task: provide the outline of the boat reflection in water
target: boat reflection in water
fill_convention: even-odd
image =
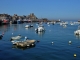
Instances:
[[[80,35],[75,35],[77,39],[80,39]]]
[[[2,40],[2,37],[0,37],[0,40]]]
[[[13,45],[12,48],[15,49],[19,49],[24,50],[32,48],[33,48],[37,45],[35,45],[28,47],[20,47],[16,45]]]
[[[25,28],[27,30],[30,28]]]
[[[36,32],[39,36],[43,36],[45,32],[45,31],[41,32]]]

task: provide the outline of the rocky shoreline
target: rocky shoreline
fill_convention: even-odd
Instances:
[[[12,23],[18,23],[16,22],[20,20],[21,22],[22,23],[26,21],[27,22],[60,22],[60,20],[49,20],[46,18],[42,18],[40,19],[35,16],[34,13],[32,13],[30,14],[26,16],[27,15],[20,16],[16,14],[15,14],[12,16],[8,14],[0,14],[0,26],[1,24]]]

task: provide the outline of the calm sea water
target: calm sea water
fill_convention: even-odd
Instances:
[[[78,27],[78,25],[67,25],[67,27],[63,27],[58,24],[52,25],[53,24],[47,25],[48,24],[43,24],[46,30],[44,33],[37,33],[35,32],[35,28],[37,27],[36,23],[33,23],[34,27],[27,29],[26,30],[25,25],[29,23],[27,23],[22,24],[18,24],[6,25],[0,26],[0,33],[1,35],[4,31],[4,35],[3,37],[0,41],[0,60],[80,60],[80,48],[77,47],[80,46],[80,40],[79,36],[75,36],[74,33],[74,32]],[[10,40],[11,37],[14,36],[18,35],[19,34],[23,35],[21,36],[26,36],[30,39],[40,40],[40,42],[35,44],[37,45],[33,46],[35,47],[28,48],[22,49],[24,48],[18,48],[11,43]],[[72,41],[72,43],[70,44],[67,42]],[[75,54],[78,56],[74,57],[74,55]],[[50,42],[54,42],[53,44]],[[13,32],[13,36],[12,34]]]

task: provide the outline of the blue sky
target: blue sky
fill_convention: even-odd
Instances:
[[[65,19],[70,20],[68,19],[73,20],[79,20],[80,18],[80,0],[0,0],[0,13],[6,13],[12,15],[16,14],[21,15],[29,15],[30,13],[34,13],[38,18],[42,18],[55,19],[60,19],[67,20]]]

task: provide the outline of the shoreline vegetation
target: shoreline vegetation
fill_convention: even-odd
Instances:
[[[32,13],[30,14],[26,16],[27,15],[20,16],[16,14],[15,14],[12,16],[8,14],[0,14],[0,25],[4,23],[11,23],[12,21],[12,23],[20,20],[22,22],[26,21],[29,22],[60,22],[60,20],[49,20],[46,18],[42,18],[40,19],[33,14],[35,13]]]

